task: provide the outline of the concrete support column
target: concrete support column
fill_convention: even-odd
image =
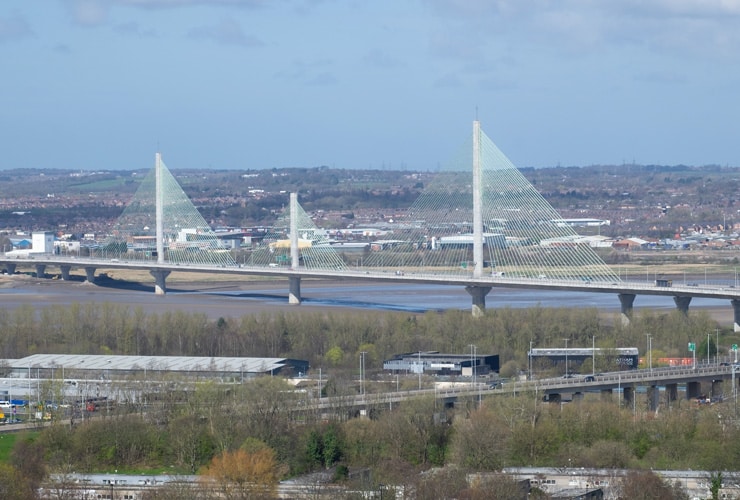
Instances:
[[[485,300],[486,295],[489,293],[492,287],[480,286],[466,286],[466,291],[472,296],[472,313],[473,317],[480,317],[484,315],[486,307]]]
[[[86,267],[84,268],[86,275],[86,281],[91,284],[95,282],[95,274],[96,268],[94,267]]]
[[[687,382],[686,387],[686,393],[687,399],[694,399],[698,398],[701,394],[701,383],[697,381]]]
[[[550,393],[545,396],[545,400],[546,402],[555,403],[560,403],[562,398],[560,393]]]
[[[68,281],[70,277],[70,274],[71,266],[67,265],[64,265],[60,266],[62,280]]]
[[[623,388],[623,399],[625,403],[626,406],[630,406],[630,408],[633,403],[634,397],[634,388],[630,386],[627,386]]]
[[[300,290],[301,278],[297,276],[293,276],[289,278],[289,304],[294,305],[301,305],[301,292]]]
[[[711,386],[711,393],[710,397],[715,397],[720,396],[723,394],[722,389],[722,385],[723,381],[721,379],[719,380],[713,380]]]
[[[633,303],[637,294],[621,293],[618,296],[621,306],[621,317],[623,325],[628,325],[631,319],[633,308]]]
[[[582,392],[574,392],[572,396],[572,401],[574,402],[578,402],[582,401],[584,396]]]
[[[678,398],[678,384],[674,383],[670,384],[666,384],[666,391],[667,399],[668,403],[675,402]]]
[[[688,314],[689,307],[692,297],[688,296],[674,296],[673,299],[676,306],[678,310],[684,314]]]
[[[155,295],[166,295],[166,279],[172,271],[166,270],[151,270],[150,273],[155,279]]]
[[[16,270],[16,264],[14,263],[6,263],[5,265],[5,269],[6,269],[9,275],[11,275],[15,274]]]
[[[649,386],[647,391],[648,401],[648,405],[649,411],[657,411],[660,401],[660,394],[658,386]]]
[[[732,299],[731,302],[733,308],[734,316],[734,332],[740,332],[740,299]]]
[[[44,264],[36,264],[35,266],[36,272],[36,276],[37,278],[41,278],[45,277],[45,273],[46,265]]]

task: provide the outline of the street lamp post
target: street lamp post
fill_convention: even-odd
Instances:
[[[647,340],[647,347],[648,367],[651,373],[652,371],[652,335],[650,334],[646,334]]]
[[[418,354],[418,386],[419,390],[421,390],[422,380],[423,366],[421,360],[421,351],[419,351]]]
[[[529,378],[531,381],[533,377],[532,368],[532,353],[533,341],[530,340],[529,345],[528,361],[529,371]]]
[[[716,336],[715,355],[715,361],[718,366],[719,364],[719,330],[717,327],[716,332]]]
[[[592,336],[592,376],[595,376],[595,336],[596,335]]]
[[[735,373],[737,366],[735,363],[731,368],[732,376],[732,383],[733,405],[735,416],[737,416],[737,388],[735,382]]]
[[[707,365],[711,364],[710,363],[710,338],[711,334],[709,332],[707,335]]]
[[[473,380],[473,388],[475,389],[477,386],[477,348],[474,344],[470,344],[471,352],[471,365]]]
[[[565,376],[567,377],[569,373],[568,366],[568,338],[563,339],[565,342]]]
[[[360,354],[360,373],[361,381],[360,385],[361,389],[361,394],[364,400],[365,394],[365,387],[364,383],[365,373],[365,359],[366,351],[362,351]]]

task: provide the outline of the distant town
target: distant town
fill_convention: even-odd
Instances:
[[[558,223],[577,227],[576,231],[591,247],[621,251],[662,249],[685,250],[735,250],[740,242],[740,202],[736,195],[740,186],[740,168],[713,167],[618,165],[614,166],[566,167],[520,170],[563,218]],[[438,173],[379,170],[352,170],[318,167],[309,169],[278,169],[254,171],[212,170],[173,172],[185,192],[217,234],[231,240],[241,238],[240,245],[249,245],[272,227],[286,208],[290,191],[299,193],[301,203],[317,226],[324,229],[332,241],[370,244],[388,238],[396,225],[408,222],[408,209],[425,187],[433,184]],[[62,170],[46,171],[25,169],[4,171],[0,176],[0,249],[5,252],[30,250],[33,231],[52,231],[60,252],[84,252],[107,238],[113,225],[149,171],[101,171],[89,172]]]

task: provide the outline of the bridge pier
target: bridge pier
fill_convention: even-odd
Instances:
[[[688,316],[689,305],[692,299],[692,296],[674,296],[673,299],[676,306],[679,311]]]
[[[150,273],[155,279],[155,295],[166,295],[166,279],[172,271],[166,270],[151,270]]]
[[[473,317],[480,317],[484,315],[486,307],[485,298],[492,288],[493,287],[479,286],[466,286],[465,290],[472,296],[472,313]]]
[[[6,263],[5,268],[8,274],[11,275],[15,274],[16,270],[16,264],[14,263]]]
[[[633,305],[636,295],[637,294],[619,293],[618,296],[621,306],[621,316],[623,325],[629,325],[632,316]]]
[[[648,387],[647,395],[648,397],[648,405],[649,411],[655,411],[658,409],[660,401],[660,394],[658,386],[652,385]]]
[[[44,264],[36,264],[35,266],[36,272],[36,276],[37,278],[41,278],[45,277],[45,273],[46,265]]]
[[[734,316],[733,326],[735,332],[740,332],[740,299],[732,299],[731,302],[733,308]]]
[[[701,394],[701,383],[697,381],[687,382],[686,387],[686,395],[687,399],[694,399],[698,398]]]
[[[86,281],[91,284],[95,282],[95,274],[96,268],[94,267],[86,267],[84,268],[86,275]]]
[[[627,386],[623,388],[623,398],[625,405],[629,407],[633,404],[634,396],[635,398],[634,391],[635,393],[634,388],[630,386]]]
[[[559,403],[562,401],[562,397],[560,393],[550,393],[545,395],[544,400],[545,402],[554,403]]]
[[[301,278],[297,276],[291,276],[289,279],[289,304],[294,305],[301,305],[301,292],[300,290]]]
[[[711,397],[715,397],[720,396],[723,394],[722,388],[723,380],[719,379],[720,380],[713,380],[711,384]]]
[[[62,280],[67,281],[69,280],[71,267],[70,265],[61,265],[60,268],[61,272]]]
[[[665,389],[666,387],[666,392],[667,400],[668,404],[675,402],[678,398],[678,384],[674,383],[670,384],[666,384]]]

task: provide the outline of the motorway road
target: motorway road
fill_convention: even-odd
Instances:
[[[419,313],[452,309],[471,310],[471,298],[462,287],[435,285],[404,285],[393,283],[303,280],[301,286],[302,306],[288,305],[288,280],[273,280],[230,282],[219,281],[177,282],[169,283],[166,296],[154,296],[153,283],[127,284],[114,280],[102,280],[94,285],[78,281],[65,281],[32,278],[24,275],[0,276],[0,307],[11,309],[28,304],[38,307],[49,305],[69,305],[75,303],[123,303],[148,313],[175,310],[204,313],[213,318],[224,317],[236,317],[257,312],[281,310],[316,311],[322,309],[354,309]],[[494,288],[486,298],[488,308],[505,307],[520,308],[540,305],[544,307],[594,307],[611,316],[619,312],[619,302],[616,295],[600,293],[525,290]],[[723,325],[732,326],[732,309],[728,301],[707,299],[693,299],[691,309],[705,309]],[[634,306],[636,311],[642,308],[673,310],[675,306],[671,297],[641,295],[636,298]]]

